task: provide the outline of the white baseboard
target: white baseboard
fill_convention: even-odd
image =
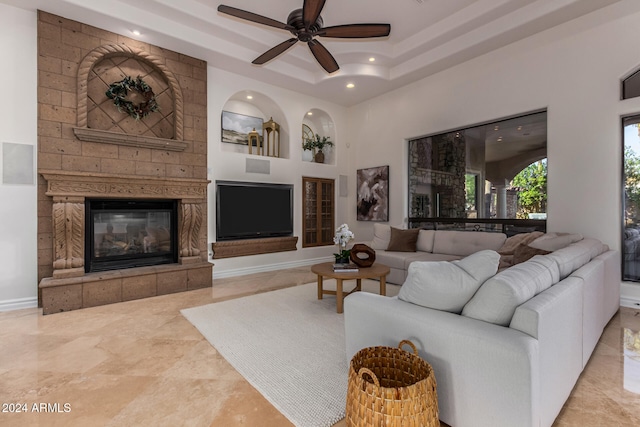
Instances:
[[[625,281],[621,283],[620,292],[620,306],[626,307],[640,309],[640,284],[633,282],[627,282]]]
[[[10,311],[29,308],[37,308],[38,304],[38,300],[37,297],[28,297],[30,298],[25,298],[9,300],[0,301],[0,312]]]
[[[620,300],[620,304],[622,307],[626,307],[631,308],[640,309],[640,300],[636,299],[622,298]]]
[[[214,268],[214,275],[213,273],[214,280],[217,278],[223,278],[239,276],[250,274],[272,271],[307,266],[323,262],[328,262],[334,259],[332,257],[325,257],[321,258],[300,260],[282,263],[265,265],[259,266],[235,269],[230,270],[218,271]]]

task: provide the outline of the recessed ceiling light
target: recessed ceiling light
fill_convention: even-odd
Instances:
[[[355,87],[355,84],[351,83],[349,83],[345,86],[348,88],[350,88],[350,89]]]
[[[517,129],[517,131],[521,131],[522,130],[522,126],[518,126]]]
[[[137,36],[140,36],[141,34],[142,33],[138,30],[132,30],[132,33]]]
[[[369,60],[369,62],[373,62],[377,59],[374,57],[370,57]]]
[[[494,126],[494,131],[498,131],[499,130],[499,126],[497,125]]]
[[[248,95],[245,97],[249,100],[253,99],[253,96],[252,95]]]
[[[312,116],[313,114],[314,113],[310,111],[306,114],[309,116]]]
[[[504,139],[502,137],[498,137],[497,140],[497,142],[500,142]]]

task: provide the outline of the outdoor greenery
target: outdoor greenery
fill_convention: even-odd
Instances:
[[[520,189],[518,196],[518,207],[517,218],[522,219],[528,218],[528,213],[546,212],[547,196],[547,159],[543,159],[528,166],[516,175],[512,181],[512,186]]]
[[[640,215],[640,157],[628,146],[624,146],[624,177],[625,181],[624,185],[625,197],[625,225],[627,225]]]
[[[477,175],[473,174],[465,174],[465,210],[469,211],[476,209],[476,187]]]

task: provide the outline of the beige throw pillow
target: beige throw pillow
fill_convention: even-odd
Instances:
[[[460,260],[431,262],[427,261],[414,261],[409,265],[407,277],[398,294],[399,299],[421,306],[454,313],[460,313],[465,305],[473,296],[481,285],[489,278],[496,274],[499,260],[499,254],[491,250],[483,250]]]
[[[374,223],[374,235],[373,239],[371,243],[371,247],[375,250],[386,250],[389,244],[390,240],[390,226],[387,224]]]
[[[533,248],[540,249],[552,252],[566,247],[572,243],[582,240],[583,236],[580,234],[548,233],[529,243],[529,246]]]

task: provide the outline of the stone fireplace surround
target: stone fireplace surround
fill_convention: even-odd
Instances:
[[[58,312],[206,287],[211,285],[211,265],[202,261],[199,246],[200,229],[204,220],[202,211],[207,182],[187,179],[140,178],[135,176],[124,176],[116,177],[103,174],[96,174],[41,170],[40,173],[47,182],[47,195],[53,198],[52,216],[53,220],[54,262],[53,277],[43,279],[40,284],[43,300],[43,314]],[[85,238],[85,198],[100,198],[161,199],[178,200],[178,226],[179,264],[173,264],[85,274],[84,264]]]
[[[38,252],[39,303],[47,314],[212,286],[212,266],[207,257],[207,131],[206,62],[39,10],[38,18]],[[92,198],[176,200],[178,205],[178,263],[91,273],[85,273],[85,201]],[[124,75],[142,75],[155,91],[161,109],[139,121],[118,111],[104,93],[110,83],[122,79]]]

